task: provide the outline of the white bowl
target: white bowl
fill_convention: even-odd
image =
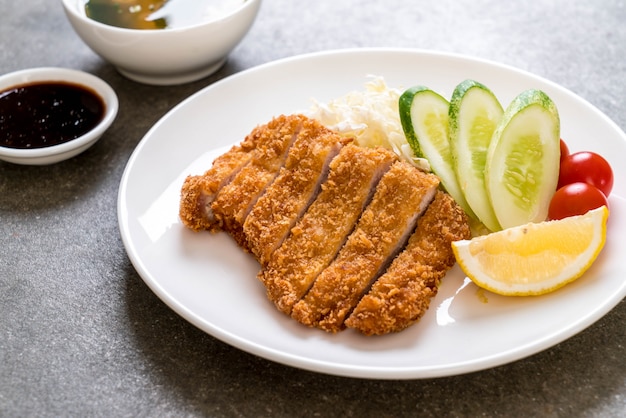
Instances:
[[[118,110],[118,99],[113,89],[105,82],[96,76],[77,70],[58,68],[43,67],[18,71],[0,76],[0,91],[5,91],[11,87],[38,82],[66,82],[85,87],[99,95],[105,105],[103,118],[92,130],[79,137],[60,144],[41,148],[23,149],[12,148],[0,146],[0,159],[12,163],[28,165],[47,165],[68,159],[86,150],[99,140],[102,135],[114,121]]]
[[[178,28],[158,29],[129,29],[103,24],[86,16],[84,0],[62,0],[66,14],[75,31],[90,48],[104,59],[114,65],[120,73],[131,79],[142,83],[156,85],[169,85],[186,83],[205,77],[218,70],[225,62],[228,55],[245,36],[254,22],[262,0],[247,0],[239,7],[224,16],[201,22],[195,25]]]

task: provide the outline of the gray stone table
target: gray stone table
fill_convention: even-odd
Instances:
[[[331,376],[278,364],[238,350],[208,335],[181,318],[152,293],[130,263],[119,235],[116,207],[118,187],[125,166],[135,146],[152,125],[180,101],[204,87],[234,73],[281,58],[328,49],[363,47],[407,47],[459,53],[507,64],[550,79],[591,102],[623,128],[626,124],[626,8],[624,1],[542,0],[533,2],[469,1],[438,1],[266,0],[252,30],[218,73],[197,82],[171,87],[152,87],[127,80],[85,46],[69,26],[59,0],[0,1],[0,74],[35,66],[71,67],[92,73],[112,84],[120,99],[120,115],[102,140],[82,155],[62,163],[41,168],[0,163],[0,417],[107,417],[266,416],[276,417],[323,416],[382,417],[413,416],[438,417],[544,416],[551,417],[617,417],[626,415],[626,303],[622,301],[602,319],[570,339],[537,354],[500,367],[459,376],[419,380],[372,380]]]

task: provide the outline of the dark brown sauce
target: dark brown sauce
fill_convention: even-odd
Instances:
[[[0,92],[0,146],[21,149],[43,148],[63,143],[79,137],[92,129],[103,119],[105,111],[105,104],[102,98],[92,90],[76,84],[63,82],[39,82],[15,86]]]

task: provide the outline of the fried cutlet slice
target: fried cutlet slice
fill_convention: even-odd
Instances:
[[[254,254],[261,265],[266,265],[271,255],[283,241],[292,227],[317,195],[321,185],[326,179],[330,162],[339,152],[344,144],[350,141],[323,126],[315,120],[311,119],[304,122],[296,140],[290,150],[284,165],[276,178],[257,201],[246,218],[243,227],[249,250]]]
[[[201,175],[187,176],[181,188],[181,196],[179,210],[179,217],[185,226],[195,231],[205,230],[216,231],[219,227],[211,209],[211,205],[220,189],[231,181],[234,176],[249,162],[262,134],[263,127],[256,127],[239,145],[235,145],[225,153],[216,158],[213,162],[211,168]]]
[[[364,148],[348,143],[330,163],[329,174],[318,195],[281,245],[272,255],[268,263],[257,275],[266,287],[268,297],[280,311],[290,315],[292,307],[308,290],[318,275],[336,256],[372,196],[379,180],[397,158],[392,152],[381,148]]]
[[[296,139],[303,124],[308,118],[302,115],[282,115],[275,118],[259,129],[260,136],[251,159],[234,177],[231,181],[220,190],[211,205],[211,209],[219,226],[225,231],[229,233],[240,246],[247,251],[247,244],[243,230],[243,224],[247,215],[258,198],[275,178],[285,161],[289,149]]]
[[[350,236],[334,261],[320,273],[308,293],[293,307],[291,317],[306,325],[317,327],[329,332],[337,332],[345,327],[344,322],[373,281],[382,273],[390,261],[404,246],[408,238],[415,228],[418,217],[424,212],[435,195],[439,181],[435,175],[425,173],[403,161],[397,161],[381,179],[372,200],[363,213],[354,231]]]
[[[429,307],[431,299],[437,294],[439,283],[456,261],[450,244],[455,240],[468,239],[471,235],[467,216],[448,194],[439,191],[431,204],[418,222],[417,228],[411,237],[405,249],[394,260],[385,273],[373,285],[371,289],[361,300],[345,323],[348,327],[356,329],[366,335],[377,335],[401,331],[419,320]]]

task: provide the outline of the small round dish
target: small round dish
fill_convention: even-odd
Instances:
[[[101,99],[104,105],[104,112],[102,118],[96,126],[83,135],[60,144],[37,148],[26,149],[5,147],[0,145],[0,159],[11,163],[27,165],[46,165],[56,163],[78,155],[93,145],[111,125],[117,115],[118,107],[118,99],[113,89],[101,79],[85,72],[64,68],[42,67],[22,70],[0,76],[0,93],[13,87],[37,83],[58,82],[76,85],[94,93]]]
[[[222,67],[231,51],[236,47],[249,31],[259,11],[261,0],[244,0],[238,7],[219,15],[204,19],[199,19],[197,23],[162,29],[130,29],[102,23],[87,16],[84,0],[61,0],[68,19],[77,34],[88,47],[114,66],[123,75],[131,80],[150,85],[174,85],[195,81],[208,76]]]

